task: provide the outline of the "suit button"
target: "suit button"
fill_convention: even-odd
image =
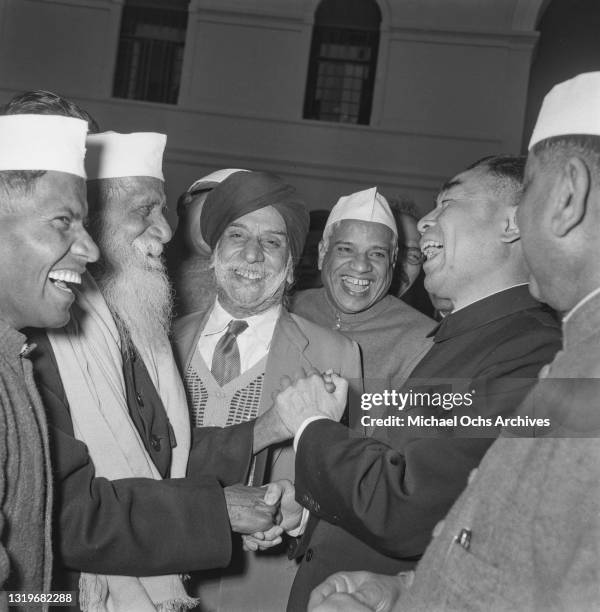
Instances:
[[[308,548],[305,554],[305,560],[306,562],[310,562],[312,560],[313,556],[313,550],[312,548]]]
[[[140,393],[138,392],[136,395],[136,399],[139,406],[143,407],[144,405],[143,399]]]
[[[470,550],[470,545],[472,534],[471,530],[463,528],[460,532],[455,538],[455,542],[462,546],[466,550]]]
[[[161,449],[161,442],[159,438],[155,435],[151,435],[151,445],[152,449],[156,452],[159,452]]]

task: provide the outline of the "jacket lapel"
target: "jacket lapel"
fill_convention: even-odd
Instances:
[[[307,338],[287,310],[283,309],[275,327],[268,355],[265,372],[265,377],[259,411],[259,415],[269,409],[273,403],[272,394],[280,389],[280,381],[283,376],[289,376],[290,378],[299,373],[300,367],[306,368],[312,366],[305,354],[305,350],[309,343]]]
[[[212,309],[207,312],[189,315],[190,319],[185,321],[185,325],[181,328],[181,333],[178,344],[181,347],[179,351],[180,355],[182,371],[182,377],[184,376],[195,352],[199,339]],[[210,364],[207,365],[210,369]]]
[[[290,314],[283,308],[274,330],[273,336],[269,350],[265,371],[265,376],[259,409],[259,415],[265,412],[273,405],[273,396],[280,388],[280,380],[285,375],[292,377],[298,372],[300,367],[310,367],[310,361],[303,355],[308,344],[308,340]],[[267,462],[272,467],[281,454],[282,448],[267,448],[256,455],[254,469],[253,484],[258,485],[264,483],[267,470]]]

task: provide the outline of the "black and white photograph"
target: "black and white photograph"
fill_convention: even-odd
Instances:
[[[599,0],[0,0],[0,612],[65,610],[96,612],[591,612],[600,610],[600,9]]]

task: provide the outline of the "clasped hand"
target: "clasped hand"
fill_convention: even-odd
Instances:
[[[337,421],[342,417],[345,407],[348,388],[348,382],[330,370],[322,374],[313,368],[305,372],[302,368],[293,381],[285,375],[281,380],[281,390],[274,399],[274,406],[262,417],[267,429],[271,428],[271,423],[263,418],[271,415],[281,425],[272,427],[276,429],[283,427],[285,433],[282,438],[293,437],[306,419],[316,416],[329,418]],[[302,507],[296,502],[293,484],[287,480],[281,480],[270,484],[263,492],[264,496],[262,501],[265,508],[279,508],[279,514],[270,525],[250,531],[237,529],[232,525],[233,530],[243,534],[244,548],[252,551],[269,548],[278,545],[281,541],[281,536],[284,531],[292,531],[300,525],[302,517]],[[249,526],[245,523],[244,530]]]
[[[316,417],[325,417],[337,421],[342,417],[346,403],[348,388],[348,384],[346,380],[329,370],[322,375],[314,368],[307,371],[302,370],[300,376],[293,381],[287,375],[281,378],[281,389],[275,399],[274,409],[277,413],[291,437],[295,435],[307,418]]]
[[[250,535],[243,535],[243,548],[248,551],[265,550],[281,543],[283,532],[291,532],[301,524],[303,510],[302,506],[295,501],[295,490],[293,484],[288,480],[280,480],[271,483],[263,489],[264,495],[264,502],[270,504],[278,504],[279,512],[276,518],[278,523],[269,529],[257,531]]]
[[[391,612],[403,589],[403,585],[410,581],[411,577],[407,575],[389,576],[363,571],[356,572],[339,572],[332,575],[312,591],[308,606],[308,612]]]
[[[224,488],[224,493],[227,509],[232,531],[242,534],[249,534],[270,529],[277,521],[278,503],[270,504],[264,501],[265,492],[264,488],[246,486],[238,484]]]

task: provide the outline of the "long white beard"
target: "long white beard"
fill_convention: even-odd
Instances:
[[[160,259],[147,257],[134,246],[123,239],[119,240],[118,234],[104,230],[98,242],[104,257],[101,265],[96,267],[95,275],[98,285],[122,335],[130,338],[136,347],[145,347],[157,350],[167,350],[169,345],[168,335],[170,330],[172,310],[172,293],[165,266]]]

